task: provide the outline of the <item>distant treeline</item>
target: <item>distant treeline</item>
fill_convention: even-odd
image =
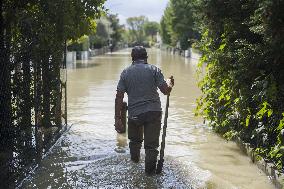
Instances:
[[[161,21],[161,27],[163,42],[173,46],[179,45],[184,49],[193,46],[200,49],[203,55],[200,62],[201,65],[206,65],[206,74],[200,83],[200,87],[203,93],[202,97],[198,100],[198,110],[210,123],[214,130],[228,138],[239,137],[244,141],[251,143],[256,153],[273,162],[278,169],[283,171],[284,149],[284,54],[284,0],[256,0],[242,1],[228,0],[224,1],[208,0],[171,0]]]
[[[85,35],[77,39],[68,41],[68,50],[71,51],[87,51],[90,49],[99,49],[108,46],[114,49],[115,48],[119,45],[123,44],[124,43],[123,38],[123,34],[125,30],[124,26],[119,23],[118,15],[114,14],[104,14],[100,17],[101,18],[96,20],[96,29],[92,31],[88,35]]]
[[[137,17],[129,17],[127,20],[127,29],[124,34],[124,38],[130,46],[141,45],[148,47],[154,45],[157,41],[156,37],[159,30],[159,23],[158,23],[154,21],[149,21],[149,19],[145,16],[139,16]]]
[[[124,44],[128,44],[128,46],[142,45],[146,47],[154,46],[157,41],[157,34],[159,30],[159,23],[153,21],[149,21],[147,17],[143,16],[131,17],[127,18],[127,22],[126,25],[119,24],[119,20],[118,15],[114,14],[104,14],[100,19],[96,20],[96,29],[87,36],[83,36],[78,39],[68,41],[68,51],[86,51],[90,49],[99,49],[108,45],[110,48],[114,48],[118,46],[124,46]]]

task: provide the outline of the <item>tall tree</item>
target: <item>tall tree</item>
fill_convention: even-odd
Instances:
[[[172,8],[168,5],[165,10],[160,23],[160,30],[163,43],[168,45],[172,44],[172,38],[171,40],[172,30],[171,26],[172,24]]]
[[[193,40],[198,38],[198,31],[196,31],[196,27],[194,23],[194,1],[182,0],[171,0],[171,4],[173,12],[174,13],[172,19],[172,25],[173,35],[176,35],[176,43],[179,42],[180,44],[181,49],[186,49],[191,46]]]
[[[127,24],[129,28],[129,32],[131,37],[131,41],[134,42],[142,43],[145,40],[144,25],[148,20],[145,16],[141,16],[137,17],[131,17],[127,19]]]
[[[174,46],[180,45],[178,46],[182,49],[186,49],[192,45],[193,41],[195,41],[200,38],[200,33],[194,20],[196,15],[196,11],[195,7],[197,3],[197,0],[192,1],[182,0],[171,0],[168,5],[164,12],[161,22],[161,28],[162,38],[165,43]],[[169,38],[170,35],[170,40]]]
[[[152,21],[148,21],[150,22],[146,22],[144,25],[144,29],[145,33],[147,36],[151,36],[151,40],[154,41],[154,36],[158,34],[157,33],[159,30],[159,23]]]
[[[122,35],[124,31],[124,29],[123,25],[120,25],[118,15],[112,14],[108,15],[107,17],[111,24],[110,27],[112,28],[113,32],[111,35],[112,42],[114,47],[118,44],[117,43],[121,41],[122,39]]]

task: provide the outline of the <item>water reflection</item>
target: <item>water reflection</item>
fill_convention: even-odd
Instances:
[[[101,65],[99,64],[95,64],[81,63],[75,63],[71,64],[68,64],[67,68],[70,69],[82,69],[96,67]]]
[[[127,138],[126,134],[117,134],[117,142],[115,150],[117,153],[126,153],[126,149],[128,146],[127,142]]]

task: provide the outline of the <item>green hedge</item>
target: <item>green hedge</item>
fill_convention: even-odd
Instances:
[[[226,0],[228,1],[201,0],[199,6],[202,7],[202,39],[199,45],[203,55],[200,65],[206,64],[206,77],[199,83],[203,93],[202,97],[198,100],[198,111],[202,113],[209,121],[214,130],[228,138],[235,136],[240,136],[243,141],[251,143],[257,153],[263,157],[273,162],[278,169],[283,171],[284,135],[284,62],[283,57],[284,47],[283,12],[282,8],[284,7],[283,1],[272,0],[244,1],[240,1]]]

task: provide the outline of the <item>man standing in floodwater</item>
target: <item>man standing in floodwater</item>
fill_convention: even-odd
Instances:
[[[174,85],[174,80],[172,76],[166,82],[160,69],[153,65],[147,63],[147,58],[148,58],[146,49],[141,46],[137,46],[132,49],[131,55],[132,57],[132,64],[122,71],[117,87],[117,92],[115,102],[115,128],[118,133],[121,133],[123,127],[121,117],[124,94],[126,92],[128,96],[128,133],[130,153],[132,161],[138,163],[140,159],[140,150],[142,145],[144,133],[145,162],[145,172],[150,175],[156,172],[157,157],[158,155],[159,139],[161,127],[161,123],[162,111],[160,99],[158,92],[158,87],[164,95],[169,95]]]

